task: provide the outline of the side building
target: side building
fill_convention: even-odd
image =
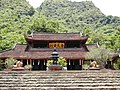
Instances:
[[[67,59],[67,69],[70,70],[82,70],[82,65],[84,64],[85,58],[86,53],[89,51],[87,47],[92,48],[97,48],[97,45],[90,45],[86,46],[86,44],[85,44],[88,38],[88,36],[82,36],[78,33],[34,33],[34,34],[29,36],[25,35],[25,39],[27,43],[28,44],[20,45],[18,44],[12,49],[7,50],[0,53],[0,59],[5,60],[6,58],[10,58],[10,57],[14,58],[23,62],[23,66],[28,65],[26,64],[31,64],[33,66],[32,70],[46,70],[47,65],[46,67],[47,60],[49,60],[54,49],[55,48],[56,48],[59,55]]]

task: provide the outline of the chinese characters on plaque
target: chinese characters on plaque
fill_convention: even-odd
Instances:
[[[64,43],[58,42],[51,42],[53,43],[49,43],[49,48],[64,48]]]

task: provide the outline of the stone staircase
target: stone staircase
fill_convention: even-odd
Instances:
[[[0,90],[120,90],[120,71],[108,70],[82,70],[80,71],[1,71],[0,74]]]

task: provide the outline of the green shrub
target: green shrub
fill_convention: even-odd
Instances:
[[[28,64],[29,65],[25,65],[24,68],[28,70],[32,69],[32,65]]]
[[[5,61],[5,67],[9,69],[11,69],[13,66],[17,61],[16,59],[11,58],[7,58]]]
[[[67,60],[65,58],[61,57],[59,57],[57,63],[63,67],[66,67],[67,65]]]
[[[58,64],[63,67],[66,67],[67,65],[67,60],[65,58],[61,57],[59,57],[57,61],[57,65]],[[49,66],[53,64],[53,60],[48,60],[47,62],[47,66]]]
[[[4,64],[5,64],[3,60],[0,60],[0,71],[4,69]]]
[[[115,70],[119,70],[120,68],[120,59],[118,59],[117,62],[114,63],[113,66]]]
[[[53,64],[53,60],[48,60],[47,62],[47,66],[49,66]]]
[[[89,65],[88,64],[84,64],[82,65],[83,69],[84,70],[88,70],[89,69]]]

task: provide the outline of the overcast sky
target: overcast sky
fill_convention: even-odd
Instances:
[[[85,1],[93,1],[93,2],[96,6],[97,7],[106,15],[108,15],[119,16],[120,18],[120,0],[70,0],[73,1],[78,1],[76,2]],[[35,8],[41,5],[41,3],[45,0],[26,0],[29,1],[30,4]]]

